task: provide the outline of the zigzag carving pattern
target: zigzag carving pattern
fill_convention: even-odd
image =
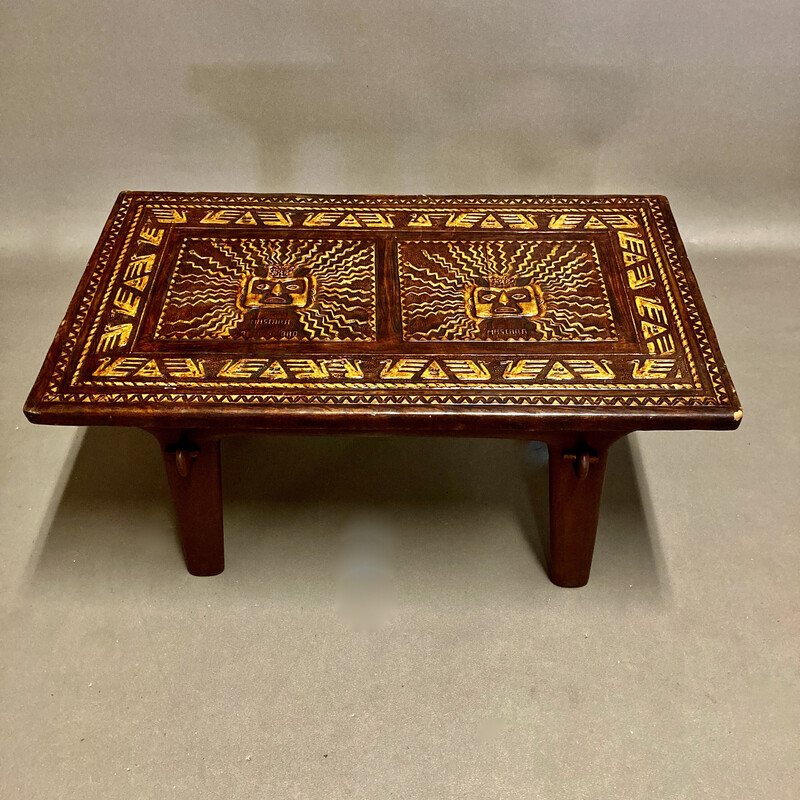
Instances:
[[[289,329],[298,340],[343,341],[369,340],[375,338],[375,254],[372,242],[346,240],[225,238],[199,237],[184,241],[178,257],[174,275],[155,333],[158,338],[186,340],[217,340],[233,338],[241,331],[246,334],[243,311],[237,303],[243,279],[269,269],[267,265],[276,264],[289,274],[302,270],[314,278],[313,297],[307,306],[297,308],[281,329]]]
[[[400,198],[363,198],[244,195],[205,195],[200,199],[185,195],[130,193],[120,199],[82,285],[80,298],[59,332],[42,400],[56,403],[167,404],[482,406],[652,407],[725,406],[732,402],[715,342],[710,336],[704,310],[660,202],[651,198],[616,197]],[[631,385],[614,362],[617,379],[598,384],[576,377],[569,387],[516,385],[498,390],[476,385],[457,391],[439,385],[392,388],[368,383],[308,383],[307,388],[199,378],[167,384],[151,378],[92,380],[96,343],[113,311],[114,292],[123,280],[140,226],[160,227],[165,235],[138,247],[148,254],[165,245],[172,232],[223,211],[231,221],[242,204],[265,210],[278,208],[291,210],[289,226],[297,227],[307,214],[323,209],[339,213],[369,209],[445,215],[466,209],[515,209],[526,215],[568,213],[577,207],[582,214],[618,211],[635,219],[665,286],[664,304],[675,323],[675,367],[689,383]],[[252,228],[257,238],[222,235],[210,227],[195,239],[222,243],[180,257],[194,260],[195,276],[190,269],[172,281],[155,334],[159,339],[224,341],[240,325],[242,313],[235,303],[243,276],[251,273],[266,255],[280,262],[306,260],[314,283],[314,300],[296,310],[304,341],[368,341],[375,338],[375,251],[365,239],[336,240],[320,228],[321,239],[288,238],[276,230]],[[483,259],[488,271],[502,278],[508,265],[542,287],[545,313],[536,318],[534,341],[613,342],[619,338],[608,302],[608,291],[587,237],[554,238],[540,215],[537,238],[517,233],[502,240],[506,249],[519,239],[529,247],[513,251],[453,238],[456,249],[443,248],[444,239],[418,243],[430,256],[417,258],[401,279],[403,338],[434,342],[476,339],[476,320],[466,312],[465,287],[485,272],[469,266]],[[135,323],[128,346],[113,355],[136,355],[137,319],[118,314],[107,324]],[[652,356],[630,351],[629,362]]]
[[[398,246],[398,261],[401,279],[404,338],[408,340],[474,340],[488,337],[510,341],[609,341],[617,338],[605,284],[594,243],[590,241],[506,240],[496,241],[445,241],[427,240],[404,242]],[[471,289],[484,284],[508,285],[516,281],[539,287],[544,310],[530,317],[500,317],[486,328],[487,322],[476,317],[470,299]]]

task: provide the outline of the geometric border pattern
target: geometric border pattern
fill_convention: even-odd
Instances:
[[[41,401],[59,403],[305,405],[494,405],[634,407],[729,406],[731,401],[683,263],[657,200],[651,197],[355,198],[241,195],[176,195],[133,193],[123,195],[101,241],[73,314],[61,324],[61,339]],[[247,225],[259,226],[258,234],[293,231],[339,233],[357,230],[379,237],[471,229],[480,233],[505,231],[516,236],[535,231],[603,231],[623,243],[645,239],[647,255],[641,260],[633,250],[619,266],[637,309],[641,309],[644,331],[666,328],[674,340],[672,348],[658,344],[664,333],[655,333],[640,352],[613,356],[522,351],[513,345],[504,354],[420,352],[390,357],[342,351],[323,356],[315,353],[268,354],[263,358],[240,359],[227,354],[146,354],[136,348],[146,308],[153,297],[170,235],[177,229],[206,226],[240,230]],[[636,289],[657,284],[657,295]]]

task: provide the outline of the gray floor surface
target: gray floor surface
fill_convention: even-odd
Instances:
[[[564,590],[547,582],[540,540],[547,527],[545,455],[539,446],[487,440],[245,437],[224,443],[227,570],[216,578],[195,579],[185,572],[172,530],[167,492],[155,443],[138,430],[34,428],[20,409],[80,271],[80,264],[14,260],[2,268],[2,563],[0,796],[28,798],[478,798],[792,798],[798,796],[798,449],[797,434],[798,258],[786,251],[689,249],[746,414],[739,432],[657,432],[636,435],[614,446],[610,460],[592,580],[583,590]]]

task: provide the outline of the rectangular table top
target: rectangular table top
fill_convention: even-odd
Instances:
[[[124,192],[119,196],[25,407],[32,422],[207,427],[226,429],[415,431],[507,436],[557,429],[734,428],[742,412],[666,199],[659,196],[490,196],[484,197],[249,195]]]

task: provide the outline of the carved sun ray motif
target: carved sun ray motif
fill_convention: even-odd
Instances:
[[[375,338],[375,246],[369,242],[338,239],[210,238],[187,239],[179,253],[173,278],[156,329],[156,336],[163,339],[218,340],[238,338],[255,338],[338,341],[370,340]],[[265,286],[258,287],[259,277],[275,297],[271,301],[265,294]],[[293,294],[282,289],[292,282],[296,285]]]
[[[540,241],[502,240],[443,241],[427,240],[404,242],[397,246],[401,279],[404,337],[408,340],[474,340],[485,339],[511,341],[610,340],[617,338],[606,287],[594,243],[587,240],[566,240]]]

